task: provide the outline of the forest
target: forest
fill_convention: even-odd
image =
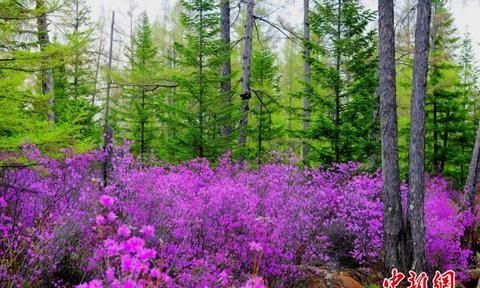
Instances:
[[[457,25],[450,0],[373,0],[342,0],[159,0],[157,17],[133,0],[112,1],[114,9],[102,9],[104,1],[78,0],[0,0],[0,287],[34,287],[123,288],[146,287],[290,288],[297,287],[330,288],[429,288],[480,287],[480,217],[479,212],[480,152],[480,73],[475,37]],[[468,8],[475,1],[463,1]]]

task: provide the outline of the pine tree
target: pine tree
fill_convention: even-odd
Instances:
[[[194,0],[188,1],[180,1],[184,10],[182,14],[182,23],[185,27],[184,40],[175,42],[175,49],[178,59],[176,64],[177,72],[174,78],[178,85],[175,104],[180,126],[185,128],[177,132],[172,142],[176,150],[177,159],[184,159],[194,157],[206,157],[210,159],[215,159],[224,151],[221,130],[224,110],[220,108],[225,101],[219,90],[222,80],[219,76],[220,68],[224,60],[223,54],[224,46],[219,36],[220,21],[218,3],[212,0]]]
[[[473,145],[473,141],[475,128],[472,124],[472,114],[469,110],[471,106],[468,97],[472,84],[467,83],[470,74],[459,65],[455,53],[459,46],[459,39],[453,26],[453,18],[446,8],[440,5],[436,5],[433,23],[432,44],[429,79],[429,93],[427,97],[427,125],[426,130],[427,136],[426,147],[427,156],[433,164],[426,168],[435,175],[442,175],[453,178],[460,186],[465,182],[466,170]],[[469,66],[468,62],[463,66]]]
[[[251,135],[256,135],[256,150],[255,157],[259,163],[269,149],[266,149],[265,142],[271,143],[270,141],[274,139],[279,139],[282,133],[282,128],[280,123],[274,119],[276,113],[279,107],[279,89],[278,85],[279,79],[278,68],[274,54],[267,48],[255,50],[252,57],[251,76],[252,89],[251,112],[252,116]]]
[[[146,13],[142,13],[138,22],[135,34],[133,40],[133,51],[127,54],[134,56],[129,59],[129,67],[131,67],[128,77],[119,80],[122,87],[122,93],[119,98],[114,100],[115,108],[112,114],[114,128],[117,132],[118,136],[133,140],[133,144],[132,148],[134,153],[141,155],[142,159],[153,151],[154,152],[159,146],[160,135],[159,117],[163,111],[159,111],[159,105],[163,100],[159,91],[159,76],[160,68],[158,60],[158,50],[153,41],[151,24]]]
[[[54,97],[54,86],[53,76],[65,66],[65,61],[71,57],[73,50],[68,45],[50,40],[51,27],[49,14],[61,10],[55,1],[31,1],[1,1],[0,6],[0,59],[0,80],[3,90],[0,101],[3,107],[10,107],[0,118],[3,124],[0,133],[2,134],[1,149],[11,150],[18,149],[21,144],[25,142],[36,144],[44,151],[55,152],[61,147],[74,147],[81,150],[91,147],[89,141],[80,141],[81,128],[75,123],[58,122],[55,111],[58,107]],[[40,43],[43,49],[37,49]]]
[[[379,144],[378,137],[372,137],[372,131],[378,130],[378,117],[375,116],[378,109],[378,99],[375,92],[377,84],[376,76],[375,37],[375,32],[368,29],[368,25],[373,19],[374,13],[365,9],[354,0],[321,0],[312,11],[311,22],[312,31],[320,43],[313,46],[311,59],[315,73],[314,80],[321,89],[317,91],[318,95],[312,107],[321,107],[311,113],[317,117],[313,126],[313,136],[318,139],[327,140],[328,147],[320,146],[315,148],[319,157],[322,162],[338,162],[350,160],[364,161],[374,153],[378,154]]]
[[[54,72],[54,87],[56,102],[55,109],[56,121],[59,123],[73,123],[79,126],[79,137],[84,138],[99,139],[99,126],[93,119],[99,109],[91,104],[91,99],[96,92],[95,81],[95,70],[94,72],[95,55],[89,52],[90,45],[93,41],[93,26],[89,18],[90,10],[84,0],[76,0],[67,3],[62,9],[62,22],[65,26],[58,40],[66,42],[67,49],[71,51],[68,56],[63,59],[62,64]]]

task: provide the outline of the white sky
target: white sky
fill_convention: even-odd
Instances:
[[[109,23],[112,9],[116,9],[116,21],[124,32],[129,30],[129,21],[128,10],[132,1],[136,7],[135,15],[147,10],[150,19],[162,18],[166,5],[173,6],[177,0],[87,0],[93,11],[94,18],[98,19],[102,14],[106,15]],[[477,59],[480,59],[480,30],[478,27],[480,24],[480,0],[450,0],[450,7],[455,19],[455,24],[461,37],[466,31],[470,32],[473,41]],[[301,14],[303,2],[302,0],[266,0],[265,2],[284,7],[276,13],[284,19],[287,19],[293,23],[297,22],[299,26],[302,18]],[[377,0],[361,0],[367,7],[376,11],[377,8]],[[276,20],[274,15],[272,20]],[[232,2],[237,2],[237,0],[233,0]]]

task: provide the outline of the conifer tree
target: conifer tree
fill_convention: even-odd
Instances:
[[[368,158],[372,153],[378,153],[379,145],[378,137],[371,137],[371,131],[378,130],[378,117],[375,117],[378,106],[378,99],[375,92],[377,84],[376,76],[375,37],[375,31],[369,30],[368,25],[373,19],[374,13],[367,10],[355,1],[351,0],[322,0],[313,8],[310,25],[313,33],[319,41],[319,45],[314,45],[312,51],[313,55],[311,59],[315,73],[314,78],[318,86],[316,99],[312,106],[317,107],[316,111],[312,111],[316,118],[312,128],[313,137],[327,143],[328,146],[322,145],[315,148],[318,156],[322,162],[338,162],[350,159],[361,161]]]
[[[459,47],[459,39],[456,35],[456,30],[453,26],[453,18],[443,5],[436,5],[433,19],[432,44],[429,79],[429,92],[427,96],[427,105],[426,148],[427,156],[432,164],[426,168],[435,175],[442,175],[454,178],[459,185],[463,185],[466,177],[466,170],[473,145],[473,141],[475,128],[472,124],[472,113],[468,111],[471,107],[468,94],[472,95],[471,84],[467,83],[470,72],[461,68],[456,52]],[[462,66],[469,66],[468,61]]]
[[[176,64],[177,72],[173,79],[178,83],[175,104],[180,126],[184,127],[175,136],[173,142],[179,159],[195,157],[206,157],[210,159],[214,159],[223,152],[221,132],[224,109],[220,109],[224,100],[219,92],[222,80],[219,76],[220,68],[224,60],[223,54],[225,50],[219,34],[220,24],[219,10],[217,1],[209,0],[182,0],[181,3],[184,10],[181,19],[185,29],[184,40],[175,42],[175,49],[178,59]]]
[[[159,143],[160,133],[159,121],[158,117],[160,113],[165,112],[157,110],[162,100],[161,95],[158,90],[159,86],[159,76],[160,68],[158,60],[157,47],[153,44],[152,29],[147,15],[144,11],[140,16],[134,36],[133,41],[133,51],[129,54],[133,56],[129,61],[129,67],[131,67],[128,77],[118,80],[122,87],[122,93],[119,98],[114,100],[115,106],[113,118],[114,127],[118,132],[118,137],[123,137],[134,141],[132,150],[143,158],[159,147],[153,143]]]

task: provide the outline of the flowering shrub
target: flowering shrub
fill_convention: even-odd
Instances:
[[[114,148],[109,184],[104,188],[101,180],[103,152],[97,152],[75,155],[66,150],[64,160],[50,159],[41,155],[34,146],[26,146],[22,154],[34,165],[20,169],[3,170],[0,181],[0,286],[27,287],[40,283],[64,286],[83,283],[80,287],[286,287],[302,277],[299,266],[313,266],[334,262],[372,267],[381,264],[383,210],[380,172],[372,174],[362,172],[357,163],[339,164],[327,169],[302,170],[293,164],[270,163],[254,169],[231,163],[228,157],[222,158],[217,168],[211,168],[207,160],[197,159],[179,165],[143,167],[131,156],[127,145]],[[469,218],[459,213],[455,202],[456,194],[442,178],[427,178],[425,210],[428,264],[431,269],[465,271],[470,252],[462,249],[459,242]]]

